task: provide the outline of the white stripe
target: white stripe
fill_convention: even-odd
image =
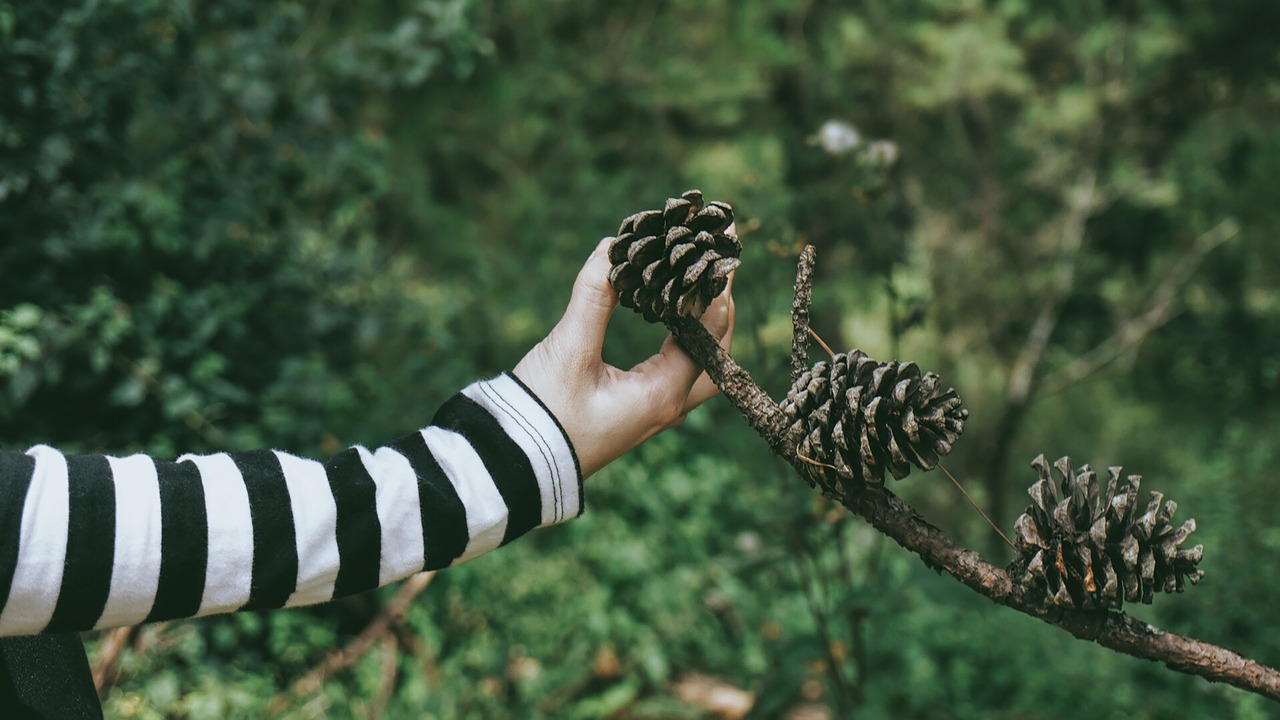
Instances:
[[[23,508],[17,560],[9,597],[0,616],[0,632],[7,635],[36,633],[44,629],[52,617],[59,593],[66,557],[69,511],[68,471],[65,457],[54,448],[38,444],[26,452],[35,459],[35,467]]]
[[[576,517],[580,511],[579,485],[572,451],[563,433],[547,410],[512,378],[504,375],[485,382],[473,384],[462,391],[497,419],[504,430],[524,451],[533,466],[542,497],[542,524],[552,524]]]
[[[204,590],[198,616],[237,610],[249,600],[251,588],[253,555],[253,532],[248,495],[242,475],[232,459],[225,453],[205,456],[183,455],[178,462],[192,461],[198,466],[204,491],[208,526],[208,560]]]
[[[291,501],[298,557],[298,571],[295,590],[286,602],[287,606],[307,605],[329,601],[332,597],[340,563],[336,532],[336,505],[324,466],[318,461],[302,458],[276,451]]]
[[[154,602],[158,586],[161,563],[161,503],[157,472],[153,459],[143,455],[134,455],[127,458],[108,457],[114,481],[115,497],[115,539],[109,595],[102,614],[95,627],[107,627],[134,624],[145,620]]]
[[[376,485],[376,507],[381,529],[381,556],[378,585],[384,585],[422,570],[425,563],[420,501],[416,474],[407,458],[392,448],[382,447],[371,453],[365,447],[355,447],[365,468]]]
[[[556,465],[552,451],[537,435],[529,421],[517,415],[511,403],[501,396],[492,382],[474,383],[463,390],[463,394],[472,399],[496,419],[504,432],[516,443],[527,458],[534,473],[540,495],[540,526],[560,521],[560,500]]]
[[[433,426],[421,430],[424,441],[455,489],[465,509],[469,539],[463,554],[453,561],[455,565],[494,549],[500,545],[505,533],[509,513],[504,501],[481,459],[465,438],[456,433]]]

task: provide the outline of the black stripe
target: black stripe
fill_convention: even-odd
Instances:
[[[508,508],[508,521],[502,544],[510,542],[538,525],[541,518],[541,502],[540,491],[531,463],[519,445],[507,435],[495,418],[481,406],[463,394],[457,394],[442,406],[433,420],[433,424],[458,433],[468,440],[483,462]]]
[[[248,496],[253,532],[253,557],[250,595],[244,609],[281,608],[296,589],[298,569],[297,541],[290,497],[283,470],[278,457],[271,451],[262,450],[235,454],[231,456],[241,472]]]
[[[575,448],[563,426],[559,420],[539,397],[528,386],[512,373],[504,371],[504,375],[512,380],[517,384],[540,406],[551,419],[561,434],[572,455],[577,480],[578,492],[579,514],[585,511],[584,480],[579,459]]]
[[[103,720],[102,711],[83,643],[78,633],[60,633],[51,635],[5,637],[0,639],[0,707],[6,720],[40,720],[54,718],[74,718],[78,720]]]
[[[548,468],[553,499],[553,522],[558,522],[563,519],[563,503],[561,497],[561,476],[560,469],[550,445],[530,420],[521,415],[511,402],[490,385],[482,383],[475,386],[477,390],[485,395],[494,404],[498,406],[518,425],[524,430],[533,441],[544,464]]]
[[[204,492],[198,468],[192,460],[178,463],[156,462],[161,509],[161,564],[155,601],[147,618],[148,622],[193,616],[198,612],[204,589],[208,557],[208,523]]]
[[[109,594],[115,538],[115,489],[111,467],[105,455],[67,456],[69,499],[68,537],[63,575],[55,609],[45,632],[57,632],[90,629],[101,616]]]
[[[381,551],[381,529],[376,506],[376,486],[355,449],[347,449],[324,464],[336,506],[336,537],[339,551],[340,565],[334,588],[334,598],[340,597],[372,589],[378,585]]]
[[[10,595],[12,582],[17,563],[21,533],[21,523],[25,500],[35,469],[35,459],[23,453],[12,451],[0,451],[0,611],[4,608]]]
[[[465,507],[453,486],[428,448],[421,433],[417,432],[397,440],[389,446],[405,456],[417,476],[425,562],[424,569],[433,570],[447,567],[464,552],[469,539]]]

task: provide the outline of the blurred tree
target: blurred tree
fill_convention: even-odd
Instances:
[[[800,87],[819,87],[835,66],[835,84],[856,91],[847,104],[869,127],[889,129],[903,152],[889,196],[878,201],[840,199],[850,186],[823,176],[799,193],[816,209],[795,217],[797,228],[811,228],[841,263],[841,244],[850,243],[859,258],[885,258],[870,265],[886,276],[891,304],[913,277],[927,277],[928,323],[908,346],[961,373],[977,413],[969,431],[980,450],[957,462],[982,480],[994,516],[1006,523],[1016,514],[1009,504],[1021,491],[1009,482],[1010,473],[1033,454],[1020,439],[1029,412],[1043,392],[1059,393],[1123,359],[1131,364],[1154,331],[1188,309],[1180,298],[1214,286],[1211,275],[1195,272],[1218,245],[1242,233],[1244,249],[1231,252],[1236,259],[1259,252],[1261,226],[1240,225],[1249,212],[1236,201],[1214,202],[1196,187],[1213,173],[1213,159],[1189,168],[1186,155],[1205,151],[1207,124],[1241,140],[1217,137],[1212,145],[1248,142],[1250,120],[1232,129],[1220,116],[1259,118],[1259,77],[1251,71],[1204,66],[1222,103],[1185,108],[1173,126],[1156,98],[1170,94],[1191,59],[1216,52],[1197,43],[1224,42],[1223,36],[1196,32],[1195,13],[1159,2],[1112,8],[974,2],[945,7],[920,2],[893,9],[872,2],[822,22],[831,56],[806,68]],[[870,224],[886,202],[904,205],[909,221],[896,227]],[[858,236],[834,231],[829,217],[855,218]],[[884,343],[875,337],[860,341],[896,351],[897,338]],[[1203,91],[1195,86],[1176,90],[1179,97]],[[1233,34],[1230,43],[1262,42]],[[1245,13],[1243,2],[1226,14]],[[849,156],[864,163],[866,151]]]
[[[536,0],[400,0],[383,4],[87,1],[55,5],[0,1],[0,442],[161,453],[269,444],[309,453],[402,431],[468,378],[508,367],[554,322],[581,257],[625,215],[694,185],[737,206],[747,248],[739,279],[738,356],[777,394],[785,387],[791,259],[802,239],[821,248],[814,325],[830,342],[937,366],[975,411],[951,463],[1007,524],[1016,513],[1024,462],[1040,451],[1127,465],[1187,501],[1209,546],[1206,584],[1153,610],[1156,617],[1275,663],[1280,640],[1265,617],[1280,567],[1267,510],[1277,499],[1271,445],[1280,372],[1277,215],[1268,193],[1280,172],[1273,6],[1242,0],[1204,6],[1161,0],[1103,3],[914,0],[596,3]],[[382,707],[392,717],[669,717],[672,681],[691,671],[715,673],[757,693],[756,717],[782,717],[800,703],[855,709],[869,717],[1060,717],[1094,714],[1266,717],[1253,700],[1060,639],[1050,630],[993,614],[789,485],[760,476],[772,460],[716,405],[595,480],[589,517],[439,577],[399,634],[394,692],[383,706],[386,662],[372,656],[329,684],[308,708],[343,717]],[[333,609],[245,616],[144,630],[107,705],[133,717],[250,715],[377,611],[373,597]],[[981,532],[948,486],[916,479],[902,489],[939,525]],[[656,332],[619,320],[608,357],[625,365],[653,350]],[[820,128],[835,119],[856,130],[846,155],[824,150]]]
[[[70,8],[0,4],[5,49],[1,133],[9,150],[0,161],[0,264],[5,270],[0,307],[20,307],[24,348],[6,367],[7,389],[0,406],[0,438],[120,449],[145,445],[156,453],[269,443],[316,448],[330,423],[356,410],[360,369],[377,365],[382,333],[405,332],[403,287],[388,292],[371,282],[376,273],[397,273],[378,243],[390,181],[382,130],[363,115],[371,77],[391,88],[416,87],[440,66],[461,72],[477,51],[461,18],[448,25],[437,20],[458,15],[457,3],[419,3],[392,29],[347,34],[318,60],[310,55],[327,28],[311,24],[300,3],[188,4],[93,2]]]

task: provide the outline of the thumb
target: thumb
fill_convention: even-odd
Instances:
[[[732,293],[734,274],[731,274],[726,289],[710,306],[700,319],[708,331],[727,352],[731,348],[735,321],[735,309]],[[698,377],[690,391],[684,405],[681,417],[718,393],[719,389],[704,371]]]
[[[726,336],[731,338],[735,319],[735,307],[732,292],[734,280],[736,273],[730,273],[725,290],[714,299],[702,316],[700,320],[709,333],[727,349],[729,345],[725,341]]]
[[[607,280],[610,267],[607,251],[613,238],[605,237],[597,246],[588,258],[575,280],[570,300],[564,314],[552,333],[560,341],[566,342],[575,347],[598,354],[602,348],[609,320],[618,303],[618,296]]]

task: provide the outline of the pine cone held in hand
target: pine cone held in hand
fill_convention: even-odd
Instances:
[[[798,454],[814,463],[815,472],[830,481],[852,480],[881,485],[886,468],[898,480],[906,476],[913,464],[925,470],[933,469],[940,456],[948,454],[963,429],[968,413],[953,388],[939,393],[940,379],[935,373],[922,374],[915,362],[877,362],[856,349],[815,364],[797,379],[781,406],[789,424],[788,436],[796,445]]]
[[[732,207],[722,202],[704,203],[702,192],[690,189],[679,198],[669,198],[663,211],[652,210],[640,212],[625,219],[609,248],[609,260],[613,264],[608,280],[619,294],[621,304],[638,312],[649,322],[667,321],[679,317],[698,318],[714,298],[724,291],[729,275],[740,263],[741,243],[729,229],[734,219]]]
[[[1045,607],[1088,609],[1119,609],[1125,601],[1151,603],[1155,592],[1183,592],[1187,580],[1196,585],[1204,574],[1196,568],[1204,553],[1202,544],[1183,551],[1180,546],[1197,526],[1193,518],[1176,527],[1170,523],[1178,505],[1153,491],[1144,512],[1138,502],[1141,476],[1131,475],[1121,482],[1119,467],[1110,467],[1106,488],[1100,488],[1097,475],[1086,465],[1074,472],[1070,458],[1064,457],[1053,463],[1059,474],[1055,481],[1042,454],[1032,462],[1040,478],[1029,490],[1033,502],[1015,524],[1019,557],[1010,567],[1011,576],[1039,597]]]

